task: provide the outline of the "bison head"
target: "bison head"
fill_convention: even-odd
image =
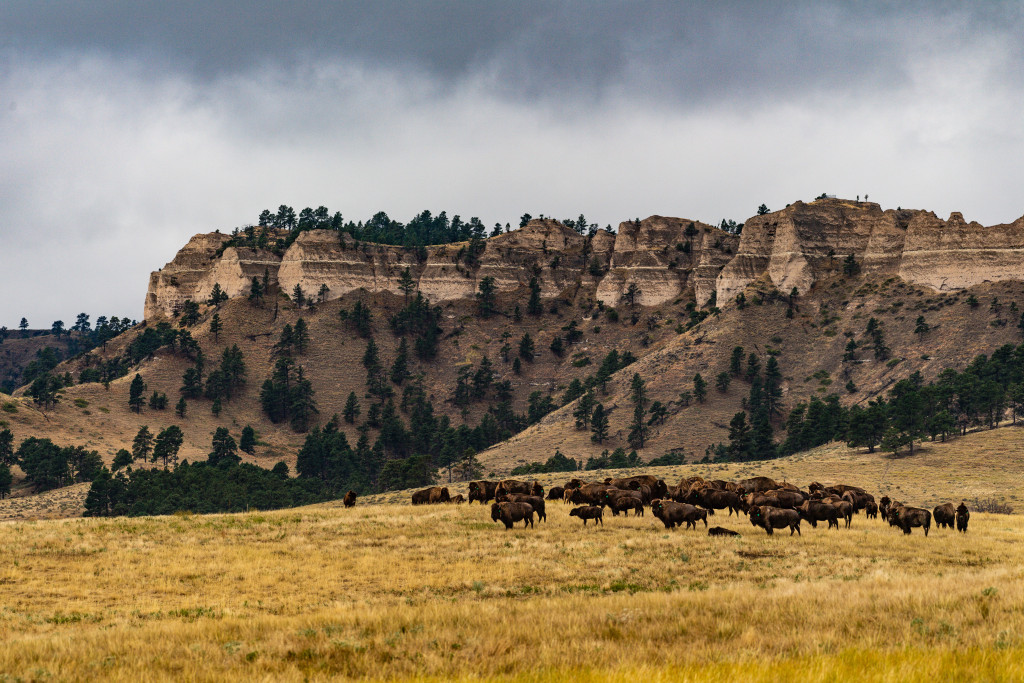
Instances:
[[[668,487],[665,481],[661,479],[658,479],[651,488],[651,496],[655,498],[663,498],[667,496],[668,492]]]
[[[575,508],[570,511],[569,515],[571,516],[578,517],[580,516],[580,508]]]
[[[759,506],[755,505],[751,505],[749,509],[749,517],[753,526],[763,526],[764,520],[763,512]]]
[[[491,507],[491,517],[492,521],[499,521],[501,514],[501,509],[500,504],[494,503]]]

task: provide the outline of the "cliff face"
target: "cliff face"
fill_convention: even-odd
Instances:
[[[282,255],[263,249],[225,245],[230,237],[216,233],[195,236],[164,268],[151,275],[145,310],[146,318],[170,315],[187,299],[205,300],[216,282],[232,297],[247,295],[252,278],[266,275],[289,294],[297,284],[312,297],[326,284],[328,300],[355,290],[399,293],[398,278],[407,267],[425,296],[434,302],[474,297],[482,278],[492,276],[500,293],[526,288],[531,278],[537,276],[544,299],[591,289],[595,298],[615,307],[632,285],[637,285],[639,303],[652,307],[692,293],[699,305],[727,301],[764,274],[783,292],[806,292],[816,281],[839,271],[851,253],[865,274],[891,276],[941,291],[961,289],[985,282],[1024,279],[1024,217],[1010,224],[987,227],[967,222],[956,212],[945,222],[928,211],[882,210],[878,204],[827,198],[810,203],[797,202],[780,211],[748,219],[740,238],[700,222],[659,216],[621,223],[616,234],[601,231],[589,239],[553,220],[533,220],[523,228],[487,240],[475,263],[467,264],[465,243],[427,247],[425,252],[384,245],[360,244],[330,231],[304,231]]]
[[[523,228],[486,240],[474,266],[466,265],[467,242],[427,247],[424,253],[388,245],[356,244],[351,238],[328,231],[303,231],[280,257],[270,250],[225,246],[230,237],[216,233],[195,236],[164,268],[151,274],[145,309],[146,319],[170,315],[188,299],[205,301],[216,282],[230,297],[247,296],[252,278],[267,276],[289,294],[299,284],[308,296],[316,296],[326,284],[328,300],[358,289],[399,294],[398,277],[408,267],[423,295],[433,302],[473,298],[483,277],[493,277],[498,291],[507,292],[527,287],[531,278],[537,276],[544,300],[573,293],[581,287],[593,287],[598,299],[615,306],[631,283],[639,285],[641,303],[652,306],[675,298],[694,285],[694,272],[701,271],[704,297],[710,297],[710,286],[739,240],[713,227],[689,221],[655,216],[637,224],[623,222],[618,235],[601,231],[590,239],[553,220],[534,220]],[[601,272],[594,276],[591,266],[594,259]],[[677,249],[690,242],[689,254]]]

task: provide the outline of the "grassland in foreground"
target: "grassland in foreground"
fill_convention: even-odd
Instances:
[[[561,503],[552,503],[547,524],[507,532],[490,521],[486,507],[383,505],[234,515],[4,523],[0,527],[0,679],[75,680],[313,680],[339,676],[395,679],[473,677],[524,680],[605,680],[640,676],[647,680],[844,680],[1020,680],[1024,675],[1024,518],[975,514],[968,536],[945,530],[905,537],[881,522],[857,517],[851,530],[805,529],[803,537],[767,536],[742,519],[717,516],[714,521],[742,532],[740,539],[709,538],[703,530],[667,532],[654,517],[609,519],[604,528],[582,528]]]

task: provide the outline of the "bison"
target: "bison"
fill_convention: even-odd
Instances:
[[[510,494],[514,493],[532,495],[533,486],[529,483],[513,479],[507,479],[498,483],[495,492],[495,497],[502,492]]]
[[[530,505],[538,515],[538,521],[546,521],[546,513],[545,502],[543,498],[539,496],[520,494],[510,494],[504,497],[505,499],[497,502],[505,502],[522,503],[526,503]]]
[[[498,482],[486,481],[471,481],[469,484],[469,494],[468,499],[470,503],[474,501],[480,501],[481,504],[485,504],[494,498],[496,489]]]
[[[650,488],[652,498],[661,498],[666,496],[668,488],[665,482],[652,475],[637,475],[632,477],[620,478],[615,479],[607,478],[604,483],[611,486],[624,490],[640,490],[640,487],[645,486]]]
[[[634,510],[639,515],[643,516],[643,502],[642,495],[639,491],[631,490],[623,490],[612,488],[608,488],[602,494],[600,504],[602,507],[606,505],[612,509],[613,515],[617,516],[620,511],[625,511]]]
[[[840,513],[836,507],[830,504],[815,500],[807,500],[797,510],[800,516],[811,524],[815,529],[818,521],[826,521],[829,528],[839,528],[838,520]]]
[[[742,487],[746,492],[757,493],[779,489],[779,484],[774,480],[767,477],[758,476],[739,481],[738,485]]]
[[[878,504],[873,501],[869,501],[865,507],[865,512],[866,518],[872,518],[877,519],[879,510]]]
[[[466,502],[465,498],[462,494],[458,494],[450,498],[449,502],[455,504],[461,504]]]
[[[447,502],[451,499],[447,488],[434,486],[417,491],[412,494],[412,505],[434,504]]]
[[[743,499],[736,492],[723,489],[714,489],[706,488],[697,492],[696,502],[710,511],[717,509],[728,509],[730,517],[735,512],[738,516],[741,511],[745,511],[747,506]]]
[[[662,521],[666,528],[670,529],[685,523],[687,529],[695,528],[698,520],[703,521],[707,528],[707,511],[692,505],[683,503],[678,503],[656,499],[651,506],[653,514]]]
[[[956,509],[952,503],[947,503],[934,507],[932,514],[933,520],[937,529],[945,527],[953,530],[955,522]]]
[[[595,525],[600,523],[603,527],[603,509],[599,506],[581,506],[572,509],[569,513],[571,517],[577,517],[582,519],[585,527],[587,523],[587,520],[591,519],[595,520]]]
[[[958,507],[957,506],[955,519],[957,531],[964,533],[967,532],[970,513],[963,501]]]
[[[905,535],[910,535],[912,527],[922,527],[927,538],[931,524],[932,514],[928,510],[924,509],[900,505],[890,509],[890,524],[897,526],[902,530]]]
[[[546,497],[547,500],[562,500],[565,491],[564,487],[558,486],[554,486],[550,488]]]
[[[515,522],[524,521],[524,529],[527,525],[532,528],[534,526],[533,519],[534,510],[528,503],[506,502],[492,504],[491,511],[491,515],[492,521],[500,521],[505,525],[506,531],[512,528]]]
[[[723,527],[718,526],[708,529],[708,536],[731,536],[735,537],[741,535],[737,532]]]
[[[773,535],[773,529],[791,528],[791,537],[794,532],[801,536],[800,525],[801,516],[796,510],[779,508],[770,506],[751,506],[749,513],[751,524],[756,527],[765,528],[767,535]]]
[[[884,519],[888,519],[888,514],[892,501],[888,496],[883,496],[879,502],[879,510],[881,514]]]
[[[838,512],[845,522],[845,528],[850,528],[852,523],[852,517],[854,513],[854,508],[853,504],[845,500],[838,500],[830,503]]]
[[[345,508],[350,508],[355,506],[357,495],[353,490],[349,490],[344,497],[343,504]]]

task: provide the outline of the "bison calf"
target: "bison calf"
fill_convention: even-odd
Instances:
[[[587,524],[587,520],[591,519],[595,520],[595,524],[601,524],[603,527],[603,509],[599,506],[581,506],[572,509],[569,514],[573,517],[577,517],[582,519],[585,527]]]

